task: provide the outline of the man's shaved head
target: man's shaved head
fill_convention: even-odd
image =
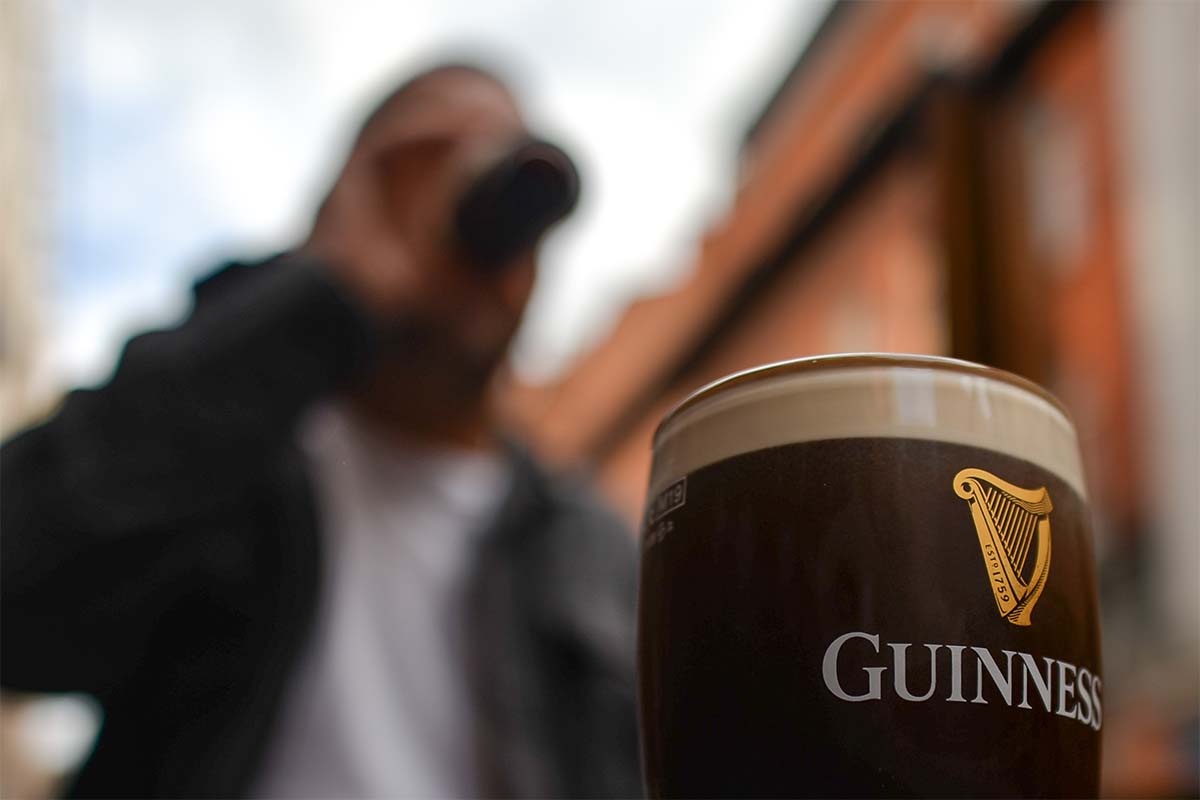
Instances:
[[[368,131],[377,126],[384,120],[403,113],[405,108],[410,102],[418,100],[427,90],[434,91],[438,85],[457,80],[487,84],[507,97],[513,108],[517,108],[517,102],[510,88],[497,73],[481,65],[464,61],[445,61],[427,68],[406,80],[386,95],[369,113],[360,128],[356,138],[361,139]]]

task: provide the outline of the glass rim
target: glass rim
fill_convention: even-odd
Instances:
[[[863,352],[818,355],[768,363],[735,372],[712,381],[693,391],[667,411],[656,427],[652,439],[652,444],[656,446],[664,430],[684,412],[713,398],[738,388],[781,376],[860,368],[889,368],[930,369],[945,372],[955,372],[1005,383],[1024,391],[1046,402],[1063,416],[1069,425],[1074,428],[1074,421],[1062,401],[1044,387],[1031,380],[1005,370],[961,359],[939,356],[899,353]]]

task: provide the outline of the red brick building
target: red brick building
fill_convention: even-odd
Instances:
[[[744,138],[736,199],[727,215],[707,232],[689,280],[672,292],[634,302],[607,338],[550,387],[522,387],[511,394],[511,416],[548,459],[590,470],[604,494],[637,525],[649,470],[652,432],[666,410],[695,389],[725,374],[772,361],[830,352],[895,351],[957,356],[1015,371],[1051,388],[1069,408],[1078,426],[1097,530],[1106,644],[1105,792],[1119,796],[1187,794],[1198,790],[1194,734],[1197,723],[1200,601],[1197,596],[1197,389],[1196,264],[1200,262],[1196,103],[1195,55],[1200,49],[1200,16],[1190,4],[896,0],[835,4]]]
[[[1090,480],[1112,526],[1124,532],[1136,525],[1136,471],[1131,432],[1126,319],[1120,288],[1122,247],[1109,108],[1109,57],[1102,5],[907,1],[836,4],[745,138],[737,198],[728,216],[708,232],[690,281],[671,294],[641,300],[631,307],[606,341],[579,361],[560,384],[524,398],[517,410],[536,445],[554,460],[592,467],[603,490],[632,521],[638,517],[649,465],[651,432],[665,411],[692,390],[724,374],[770,361],[838,351],[894,351],[953,355],[1013,370],[1052,387],[1073,411],[1082,431]]]

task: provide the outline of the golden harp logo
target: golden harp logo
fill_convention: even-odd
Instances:
[[[1030,616],[1043,590],[1050,566],[1051,544],[1049,514],[1053,507],[1046,487],[1031,490],[1017,487],[984,470],[969,468],[959,471],[954,479],[954,492],[968,503],[999,612],[1009,622],[1022,626],[1031,625]]]

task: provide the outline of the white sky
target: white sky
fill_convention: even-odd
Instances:
[[[580,211],[546,246],[542,279],[516,350],[517,368],[532,379],[550,376],[606,330],[630,298],[671,285],[685,274],[702,230],[720,213],[732,190],[738,138],[805,43],[827,0],[615,1],[512,0],[508,2],[327,0],[225,0],[190,3],[149,0],[59,0],[50,14],[54,97],[54,263],[48,360],[52,381],[71,384],[103,379],[123,339],[143,326],[168,321],[186,307],[189,280],[227,257],[262,255],[296,241],[341,154],[342,138],[388,84],[439,53],[477,54],[508,69],[536,126],[564,144],[579,160],[586,184]]]

